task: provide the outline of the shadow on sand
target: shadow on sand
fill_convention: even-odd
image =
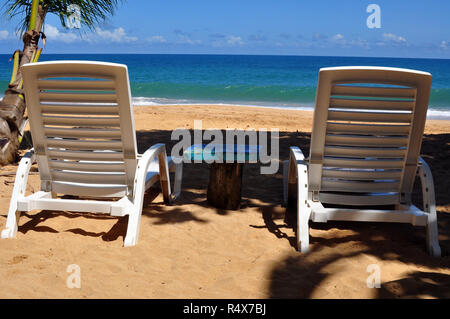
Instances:
[[[438,211],[439,228],[441,249],[444,257],[440,259],[431,258],[425,251],[425,232],[423,228],[397,224],[333,222],[322,224],[310,223],[313,230],[328,231],[336,229],[352,235],[336,237],[311,236],[311,252],[305,255],[295,252],[295,237],[291,235],[296,228],[296,211],[281,209],[282,183],[282,174],[261,175],[257,164],[246,165],[244,170],[243,197],[242,208],[259,206],[264,226],[252,226],[266,229],[277,238],[288,242],[292,248],[293,253],[275,266],[270,276],[270,298],[307,298],[312,296],[315,289],[331,275],[323,270],[329,265],[343,259],[363,255],[370,255],[385,261],[393,260],[408,264],[427,267],[433,269],[448,268],[450,264],[450,215],[447,208],[450,204],[449,147],[450,134],[424,135],[422,156],[431,167],[435,181],[437,205],[446,208]],[[206,205],[206,186],[208,182],[208,166],[204,164],[185,164],[184,176],[191,176],[183,180],[183,192],[178,204],[163,210],[163,204],[154,201],[159,192],[158,188],[149,190],[145,199],[143,215],[155,219],[155,224],[172,224],[193,221],[200,223],[208,222],[179,207],[186,204]],[[450,275],[425,271],[415,271],[396,281],[384,282],[381,289],[376,290],[376,298],[417,298],[425,295],[440,298],[450,298]],[[36,231],[53,233],[57,231],[49,227],[40,225],[43,221],[62,215],[68,218],[81,217],[95,219],[114,218],[90,214],[64,213],[42,211],[35,214],[26,214],[30,220],[18,228],[20,232]],[[311,134],[299,132],[280,132],[280,159],[287,159],[289,154],[289,146],[298,146],[307,154]],[[171,141],[171,131],[137,131],[138,147],[140,154],[153,144],[165,142],[169,153],[176,141]],[[101,237],[104,241],[112,241],[125,236],[128,217],[121,217],[108,232],[93,233],[77,228],[70,229],[66,231],[85,236]],[[346,249],[347,253],[341,253],[339,248],[356,242],[363,243],[362,249]],[[416,184],[413,200],[421,207],[421,194]],[[216,214],[227,214],[227,211],[216,210]],[[330,253],[323,254],[323,250],[330,248]]]

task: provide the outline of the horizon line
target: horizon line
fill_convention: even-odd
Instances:
[[[450,60],[450,58],[434,57],[408,57],[386,56],[363,56],[341,55],[307,55],[285,54],[256,54],[234,53],[125,53],[127,52],[119,53],[105,53],[93,52],[91,53],[44,53],[43,56],[48,55],[189,55],[193,56],[197,55],[214,56],[262,56],[285,57],[332,57],[355,58],[369,58],[392,59],[420,59],[443,60]],[[11,53],[0,53],[0,55],[11,55]]]

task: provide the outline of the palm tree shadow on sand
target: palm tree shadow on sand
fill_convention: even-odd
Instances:
[[[349,222],[310,223],[311,231],[310,241],[311,249],[307,255],[296,252],[296,209],[288,208],[286,209],[273,205],[260,208],[266,229],[281,240],[287,240],[294,251],[282,260],[273,268],[270,278],[269,298],[307,298],[316,297],[315,292],[323,285],[329,285],[332,276],[339,271],[339,266],[335,266],[334,272],[327,270],[334,265],[345,265],[346,261],[366,256],[386,262],[398,262],[418,268],[425,267],[436,270],[436,272],[415,270],[404,274],[402,278],[390,281],[382,281],[381,288],[371,291],[371,298],[450,298],[450,275],[442,273],[442,269],[449,269],[450,261],[450,216],[447,208],[438,211],[439,230],[442,258],[433,258],[427,254],[425,244],[425,228],[402,224]],[[450,152],[447,146],[450,134],[440,134],[436,135],[425,135],[421,154],[432,168],[436,189],[436,201],[438,206],[448,206],[450,200],[448,192],[442,191],[449,188],[447,160]],[[305,151],[309,149],[309,135],[302,133],[282,133],[280,137],[281,151],[289,148],[282,146],[283,141],[300,147]],[[422,208],[420,184],[417,179],[413,196],[413,203]],[[329,287],[327,292],[321,291],[321,295],[336,297],[340,287],[336,286]],[[362,283],[371,274],[365,271],[368,264],[363,264],[364,277]],[[351,292],[352,287],[348,285],[341,298],[346,298],[345,291]],[[281,157],[287,158],[287,153],[280,152]],[[362,285],[361,289],[370,289]],[[355,298],[361,297],[356,293]]]
[[[403,274],[401,279],[390,281],[383,281],[383,265],[380,266],[382,283],[380,289],[374,289],[370,292],[371,298],[420,298],[425,297],[450,298],[450,275],[442,273],[442,269],[448,268],[450,259],[449,254],[450,243],[448,239],[449,232],[444,230],[450,226],[450,219],[446,215],[439,224],[441,238],[448,238],[440,241],[444,257],[439,259],[429,256],[426,251],[424,229],[406,225],[395,225],[384,223],[330,222],[325,224],[311,223],[310,252],[305,254],[295,251],[295,237],[286,235],[285,228],[295,228],[295,221],[290,218],[282,224],[273,222],[271,210],[267,209],[263,212],[267,228],[278,238],[289,241],[294,251],[278,263],[271,271],[269,293],[269,298],[307,298],[316,297],[317,290],[323,285],[328,286],[324,289],[334,298],[338,296],[333,291],[338,292],[341,288],[350,293],[359,282],[359,290],[368,289],[365,285],[366,279],[370,274],[365,268],[370,264],[369,260],[376,263],[399,263],[416,268],[426,267],[437,271],[435,272],[417,270]],[[336,281],[336,286],[330,286],[331,277],[342,271],[347,271],[351,270],[359,270],[353,277],[346,276],[346,280],[355,281],[353,284],[349,282]],[[345,236],[332,236],[338,232],[346,234]],[[353,298],[362,298],[353,291]],[[323,296],[323,289],[318,293]],[[332,232],[331,237],[326,232]],[[343,298],[349,297],[344,294]]]
[[[287,241],[293,251],[274,266],[270,275],[269,298],[314,298],[318,288],[330,282],[330,277],[340,270],[329,271],[331,266],[367,256],[380,261],[392,263],[398,262],[418,268],[427,267],[424,271],[416,269],[402,275],[402,278],[391,281],[384,281],[382,275],[382,285],[380,289],[374,289],[371,296],[377,298],[419,298],[424,297],[449,298],[450,276],[441,272],[450,265],[450,215],[447,208],[450,203],[450,195],[447,191],[450,187],[448,160],[450,152],[447,146],[450,134],[425,135],[421,154],[431,167],[435,181],[437,206],[445,208],[438,211],[439,228],[441,249],[444,257],[439,259],[430,257],[425,250],[425,229],[404,224],[370,223],[330,222],[325,224],[311,223],[311,251],[307,254],[297,253],[295,247],[296,212],[280,207],[282,192],[282,174],[264,175],[259,174],[259,165],[246,165],[244,170],[243,195],[242,207],[256,207],[260,212],[264,226],[250,226],[271,232],[278,240]],[[150,218],[154,224],[173,224],[191,221],[207,224],[208,220],[200,218],[178,206],[188,203],[207,207],[205,191],[208,179],[207,164],[187,164],[185,168],[184,175],[196,177],[183,179],[183,189],[179,204],[166,208],[161,201],[155,200],[159,193],[158,187],[147,192],[144,205],[143,218]],[[141,153],[154,144],[163,141],[167,146],[168,153],[177,141],[171,141],[171,131],[152,130],[137,132],[139,150]],[[309,149],[310,134],[299,132],[280,132],[280,159],[288,159],[289,146],[299,146],[304,152]],[[66,230],[83,236],[99,237],[108,242],[126,236],[127,216],[118,219],[111,229],[104,232],[90,233],[78,228]],[[58,232],[39,223],[61,214],[60,213],[44,211],[37,214],[29,215],[30,221],[18,228],[22,232],[33,231]],[[417,184],[413,199],[420,206],[420,194]],[[92,214],[82,215],[86,218],[112,218]],[[68,217],[79,217],[81,214],[63,213]],[[228,214],[228,211],[214,210],[218,214]],[[362,272],[366,277],[370,274],[365,272],[365,263]]]

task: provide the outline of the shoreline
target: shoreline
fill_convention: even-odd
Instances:
[[[314,106],[299,106],[267,105],[247,104],[236,102],[236,104],[232,103],[224,102],[201,102],[171,103],[158,103],[145,101],[143,102],[136,101],[136,99],[140,99],[141,97],[133,98],[132,103],[134,107],[150,107],[155,106],[159,107],[168,106],[204,106],[237,107],[256,108],[267,109],[271,109],[293,111],[301,111],[314,112]],[[437,109],[429,108],[427,116],[427,120],[450,121],[450,110],[444,111]],[[146,99],[153,99],[151,98],[143,98]]]
[[[306,106],[298,106],[300,107],[292,106],[288,106],[256,105],[225,103],[218,102],[214,103],[207,103],[209,102],[201,103],[194,103],[196,102],[188,103],[167,103],[169,104],[159,103],[145,104],[135,103],[134,97],[132,103],[134,107],[212,107],[225,107],[254,108],[264,110],[268,109],[275,110],[292,111],[309,112],[314,113],[314,107]],[[427,115],[427,121],[431,120],[434,121],[446,121],[450,123],[450,109],[446,118],[439,117],[436,115],[431,116]],[[429,109],[433,112],[442,112],[435,109]]]
[[[224,107],[237,107],[260,108],[266,109],[306,111],[314,112],[314,102],[306,102],[301,105],[296,105],[296,103],[266,102],[257,101],[251,102],[241,101],[243,102],[235,101],[228,102],[224,101],[202,101],[183,99],[178,99],[155,97],[132,97],[132,104],[134,107],[167,106],[211,106],[211,105]],[[437,108],[429,107],[427,115],[427,120],[450,121],[450,105],[448,110]],[[4,96],[0,94],[0,100]]]
[[[313,121],[313,111],[303,110],[281,109],[262,107],[250,107],[233,105],[201,104],[194,104],[190,105],[148,105],[151,107],[139,106],[134,107],[135,121],[136,129],[153,130],[158,128],[167,131],[171,131],[182,128],[187,129],[194,129],[194,120],[202,120],[202,129],[260,129],[264,128],[269,130],[275,128],[282,132],[298,132],[311,133]],[[425,128],[424,135],[439,135],[444,136],[450,132],[450,120],[427,119],[425,123]],[[151,116],[151,120],[147,117]]]

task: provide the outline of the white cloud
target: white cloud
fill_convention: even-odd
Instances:
[[[117,28],[113,30],[104,30],[98,27],[97,26],[94,33],[90,34],[84,39],[89,42],[103,42],[107,41],[112,42],[124,42],[128,43],[137,41],[139,39],[136,37],[128,36],[125,31],[122,27]],[[74,33],[70,32],[62,32],[57,28],[47,23],[44,30],[45,34],[49,40],[69,43],[82,39]]]
[[[51,25],[47,24],[44,29],[45,35],[50,39],[59,39],[61,35],[59,30],[55,27]]]
[[[180,36],[180,38],[178,42],[178,43],[183,44],[191,44],[189,45],[197,44],[201,43],[201,40],[194,40],[186,36]]]
[[[357,47],[366,49],[370,47],[369,42],[366,40],[360,38],[354,39],[347,39],[341,34],[337,34],[331,37],[329,42],[333,43],[345,48]]]
[[[366,48],[366,49],[370,48],[369,42],[367,40],[361,39],[356,39],[358,40],[353,40],[349,43],[351,43],[351,45],[357,46],[362,48]]]
[[[179,39],[175,42],[178,44],[186,44],[190,45],[201,44],[202,42],[203,41],[199,40],[192,39],[192,37],[191,33],[179,29],[175,29],[173,32],[178,38]]]
[[[237,45],[242,45],[245,43],[241,40],[243,39],[239,36],[228,35],[226,39],[227,43],[232,46]]]
[[[407,41],[406,40],[404,37],[400,36],[390,33],[384,33],[383,35],[383,39],[387,41],[389,41],[400,44],[406,44]]]
[[[155,35],[149,38],[147,38],[147,41],[151,43],[166,43],[167,41],[163,36],[159,35]]]
[[[176,35],[189,37],[191,34],[188,32],[184,31],[180,29],[175,29],[174,32]]]
[[[337,34],[333,36],[332,39],[334,41],[339,41],[344,39],[344,36],[341,34]]]
[[[0,40],[3,40],[8,38],[9,34],[10,33],[6,30],[0,30]]]
[[[56,41],[62,41],[60,42],[70,43],[75,41],[79,39],[79,38],[76,34],[69,32],[61,32],[55,27],[49,24],[46,24],[44,28],[44,32],[46,36],[49,40]]]
[[[102,30],[101,28],[97,27],[93,36],[90,36],[88,40],[92,42],[97,42],[106,40],[112,42],[127,42],[125,43],[134,42],[138,40],[138,38],[137,37],[129,36],[126,34],[125,30],[121,27],[115,29],[111,31],[109,30]]]
[[[232,46],[243,45],[245,44],[241,37],[239,36],[229,35],[225,35],[219,39],[215,39],[215,40],[211,42],[211,46],[219,48],[220,47],[228,47]]]
[[[345,46],[352,45],[351,40],[350,42],[346,40],[342,34],[337,34],[333,36],[329,39],[329,42],[334,43],[341,46]]]
[[[442,41],[440,45],[440,49],[441,48],[445,50],[449,48],[450,47],[450,43],[449,43],[446,41]]]
[[[249,36],[248,35],[248,40],[253,42],[262,43],[267,41],[268,37],[266,35],[262,34],[253,34]]]
[[[313,36],[312,40],[315,41],[320,41],[325,40],[329,37],[326,35],[322,34],[318,32],[315,32],[313,35]]]

